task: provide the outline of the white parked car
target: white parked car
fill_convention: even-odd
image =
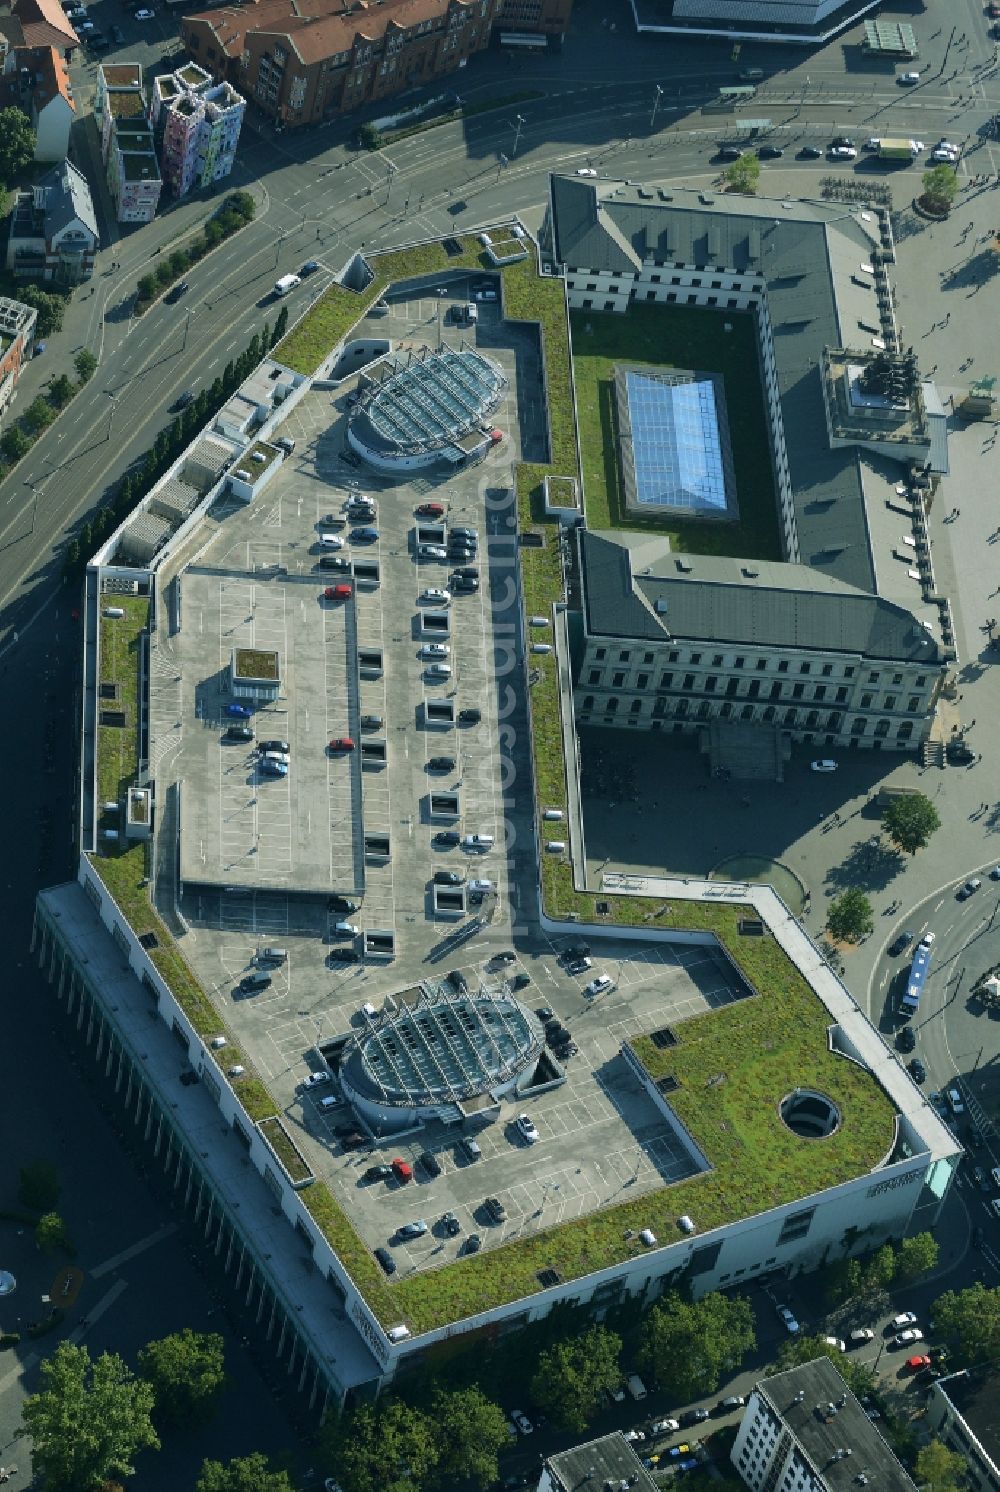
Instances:
[[[952,164],[956,163],[960,153],[955,148],[938,146],[931,153],[931,160],[936,162]]]
[[[310,1073],[304,1081],[303,1086],[306,1090],[310,1090],[331,1081],[331,1072],[323,1070]]]
[[[915,1325],[918,1319],[916,1314],[910,1311],[900,1313],[893,1317],[890,1323],[891,1328],[895,1331],[901,1330],[907,1327]]]
[[[585,996],[595,996],[611,990],[614,986],[614,982],[609,975],[599,975],[594,979],[585,987],[583,992]]]
[[[423,558],[443,561],[447,559],[447,550],[443,547],[437,545],[425,544],[418,545],[418,557]]]
[[[829,155],[831,159],[840,160],[854,160],[857,156],[857,151],[854,147],[844,146],[832,146],[829,151]]]
[[[810,765],[812,771],[825,773],[836,771],[838,766],[837,762],[831,759],[822,759],[812,761]]]
[[[791,1309],[784,1305],[778,1305],[776,1308],[779,1316],[789,1333],[793,1335],[797,1334],[801,1328]]]
[[[533,1433],[533,1425],[526,1415],[521,1411],[516,1409],[511,1411],[511,1418],[515,1425],[522,1435],[528,1435]]]
[[[432,587],[424,590],[419,597],[420,603],[432,603],[436,605],[446,605],[450,604],[450,594],[447,590],[440,588]]]
[[[920,73],[917,71],[909,71],[900,75],[897,81],[900,85],[907,86],[912,86],[918,84],[920,80]]]
[[[680,1428],[679,1420],[675,1418],[666,1418],[652,1423],[650,1427],[650,1434],[653,1436],[665,1435],[677,1432]]]
[[[598,174],[596,169],[589,167],[577,168],[576,174],[580,177],[591,178],[596,178]]]
[[[345,937],[357,937],[360,933],[360,927],[347,921],[337,921],[334,925],[333,932],[336,936]]]
[[[921,1329],[914,1327],[900,1332],[894,1339],[894,1345],[902,1347],[923,1340],[923,1333]]]
[[[443,659],[449,657],[451,650],[449,645],[438,643],[425,643],[419,650],[418,656],[423,659]]]
[[[144,8],[136,11],[135,14],[135,19],[138,21],[145,21],[154,18],[155,12],[151,9]]]
[[[517,1117],[515,1124],[519,1133],[526,1143],[533,1144],[539,1140],[539,1132],[529,1115],[523,1113]]]
[[[823,1343],[835,1348],[841,1352],[846,1352],[846,1344],[842,1339],[829,1335],[822,1336]]]
[[[341,549],[344,545],[344,540],[339,536],[329,533],[321,533],[319,541],[322,547],[329,550],[336,550]]]
[[[644,1432],[631,1428],[622,1433],[627,1442],[634,1443],[644,1442],[645,1436]]]
[[[452,670],[449,664],[438,662],[433,662],[428,664],[425,670],[425,677],[429,680],[443,681],[451,677]]]
[[[485,878],[473,878],[467,882],[467,890],[472,893],[477,893],[486,894],[494,889],[492,880]]]

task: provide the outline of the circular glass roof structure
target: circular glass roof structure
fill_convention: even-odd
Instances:
[[[391,456],[423,454],[451,445],[482,425],[499,405],[508,385],[501,367],[472,347],[435,349],[427,347],[388,356],[363,375],[361,396],[349,420],[349,428],[363,448]]]
[[[533,1065],[544,1048],[543,1032],[538,1020],[509,993],[460,994],[422,988],[415,1002],[379,1014],[351,1039],[341,1056],[340,1075],[343,1086],[354,1099],[386,1111],[396,1109],[416,1113],[465,1103],[481,1095],[495,1093],[514,1083],[527,1066]]]

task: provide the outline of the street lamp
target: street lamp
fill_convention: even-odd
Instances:
[[[655,87],[655,95],[650,122],[650,129],[654,127],[657,112],[663,92],[663,88],[658,83]]]
[[[515,139],[511,154],[513,157],[517,152],[521,130],[526,121],[522,115],[516,114],[514,123],[515,131]]]

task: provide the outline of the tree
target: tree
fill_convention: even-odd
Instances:
[[[921,793],[894,798],[883,811],[882,824],[894,844],[901,850],[912,855],[927,843],[930,837],[940,826],[940,818],[931,800]]]
[[[914,1469],[914,1479],[919,1487],[924,1488],[926,1492],[957,1492],[967,1484],[967,1462],[965,1457],[959,1453],[950,1451],[941,1441],[934,1439],[918,1452]]]
[[[9,184],[32,162],[35,149],[36,137],[29,118],[17,107],[0,108],[0,179]]]
[[[60,1189],[56,1167],[50,1160],[37,1159],[20,1168],[18,1196],[23,1205],[37,1211],[48,1211],[54,1207],[58,1199]]]
[[[271,346],[275,346],[284,334],[288,324],[289,314],[287,305],[282,304],[276,319],[274,330],[271,339]]]
[[[48,1253],[60,1248],[70,1250],[71,1246],[65,1222],[55,1211],[49,1211],[39,1218],[35,1230],[36,1244],[42,1252]]]
[[[759,182],[760,170],[760,163],[756,155],[751,152],[743,152],[733,164],[727,168],[723,175],[727,190],[749,194],[755,194]]]
[[[946,164],[940,164],[926,171],[922,176],[923,201],[932,212],[941,213],[949,212],[957,192],[958,184],[957,173],[953,167]]]
[[[887,1290],[896,1276],[897,1262],[895,1253],[890,1244],[886,1244],[870,1257],[864,1269],[864,1288],[868,1293],[877,1294]]]
[[[498,1453],[509,1444],[505,1413],[475,1385],[453,1391],[439,1390],[434,1397],[431,1411],[440,1447],[440,1456],[434,1479],[438,1484],[454,1486],[469,1479],[484,1489],[499,1478]]]
[[[930,1232],[924,1232],[902,1242],[896,1260],[896,1278],[907,1282],[934,1268],[939,1256],[939,1246]]]
[[[66,575],[73,575],[79,570],[81,563],[80,543],[74,539],[69,542],[64,553],[63,570]]]
[[[859,887],[850,887],[831,902],[828,911],[827,928],[833,938],[843,942],[858,943],[873,930],[874,922],[871,902]]]
[[[18,425],[10,425],[0,437],[0,448],[10,461],[15,462],[21,458],[30,448],[31,442]]]
[[[235,1459],[224,1465],[219,1461],[206,1460],[203,1464],[201,1474],[196,1485],[196,1492],[294,1492],[293,1485],[285,1471],[274,1469],[262,1453],[255,1453],[249,1456]]]
[[[347,1492],[419,1492],[433,1476],[443,1450],[437,1426],[427,1414],[399,1401],[390,1400],[373,1405],[362,1405],[355,1412],[336,1421],[324,1438],[325,1455],[336,1469],[337,1477]]]
[[[110,1477],[123,1478],[134,1474],[133,1459],[140,1450],[160,1447],[151,1419],[154,1398],[152,1386],[136,1378],[118,1355],[104,1354],[92,1362],[87,1348],[64,1341],[41,1367],[44,1387],[26,1399],[22,1409],[24,1430],[33,1443],[34,1466],[52,1492],[71,1492],[81,1488],[88,1489]]]
[[[189,256],[187,250],[178,248],[171,253],[169,257],[169,264],[172,274],[176,277],[180,277],[189,266]]]
[[[582,1433],[600,1405],[604,1391],[618,1388],[622,1377],[619,1360],[622,1343],[620,1336],[596,1324],[582,1335],[556,1342],[540,1355],[530,1391],[534,1401],[559,1428]]]
[[[240,190],[230,194],[226,199],[225,207],[237,213],[249,222],[255,217],[256,209],[255,199],[249,191]]]
[[[96,356],[87,348],[82,348],[75,354],[74,361],[75,370],[81,383],[86,383],[93,375],[98,365]]]
[[[381,148],[383,142],[381,134],[374,124],[368,122],[361,125],[358,133],[358,137],[361,147],[370,151],[375,151]]]
[[[197,1333],[186,1327],[181,1331],[149,1343],[139,1352],[139,1374],[154,1387],[157,1411],[167,1419],[176,1422],[207,1419],[215,1409],[218,1398],[226,1383],[223,1337],[219,1334]]]
[[[72,398],[75,392],[75,387],[71,379],[65,374],[59,374],[51,383],[49,393],[50,401],[59,409],[63,408]]]
[[[37,315],[35,333],[37,338],[45,338],[61,330],[65,309],[65,298],[58,294],[47,292],[34,285],[18,285],[18,299],[36,309]]]
[[[756,1342],[752,1309],[746,1298],[710,1293],[694,1304],[684,1300],[675,1292],[669,1292],[649,1312],[642,1330],[640,1349],[640,1363],[649,1367],[658,1384],[684,1403],[716,1391],[723,1371],[736,1367],[745,1353],[753,1348]]]
[[[142,300],[151,300],[156,293],[156,280],[154,274],[145,274],[138,279],[137,286],[137,291],[138,297]]]
[[[936,1301],[932,1311],[938,1335],[957,1339],[959,1350],[968,1363],[983,1362],[1000,1356],[1000,1288],[988,1288],[978,1282],[969,1288],[959,1292],[948,1291]]]
[[[23,419],[25,424],[31,433],[37,433],[47,428],[54,418],[54,412],[46,400],[39,395],[24,412]]]
[[[825,1270],[824,1287],[827,1300],[832,1306],[856,1298],[862,1291],[862,1270],[860,1262],[854,1258],[834,1260]]]

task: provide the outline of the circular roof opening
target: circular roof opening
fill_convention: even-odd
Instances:
[[[791,1131],[802,1138],[815,1139],[827,1138],[839,1129],[841,1121],[840,1112],[831,1099],[815,1090],[795,1089],[780,1102],[779,1111],[782,1120]]]
[[[16,1281],[14,1276],[9,1272],[5,1270],[0,1270],[0,1297],[5,1297],[13,1293],[16,1288]]]

